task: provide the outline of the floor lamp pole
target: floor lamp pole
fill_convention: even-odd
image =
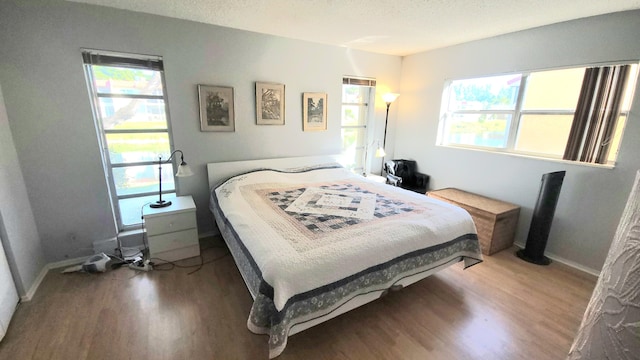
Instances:
[[[383,148],[386,152],[386,142],[387,128],[388,124],[389,110],[391,103],[392,102],[387,102],[386,105],[387,105],[386,110],[385,124],[383,142]],[[384,156],[382,159],[381,175],[383,175],[384,167]]]

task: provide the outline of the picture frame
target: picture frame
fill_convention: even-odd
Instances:
[[[201,131],[235,132],[235,115],[234,88],[232,87],[197,84],[199,103]]]
[[[285,125],[285,85],[276,83],[256,82],[256,125]]]
[[[323,131],[327,130],[327,93],[309,92],[305,92],[303,95],[303,131]]]

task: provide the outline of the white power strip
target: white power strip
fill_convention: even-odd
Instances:
[[[128,265],[129,268],[134,270],[145,271],[149,271],[153,270],[153,266],[151,264],[149,260],[145,260],[143,264],[141,266],[139,261],[137,262],[132,263]]]

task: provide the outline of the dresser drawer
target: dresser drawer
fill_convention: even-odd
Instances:
[[[181,248],[197,245],[199,244],[197,231],[194,227],[193,229],[186,230],[148,237],[148,241],[150,254],[151,257],[157,256],[158,253],[174,250]]]
[[[195,212],[190,211],[176,214],[169,214],[162,216],[145,217],[145,224],[147,231],[147,235],[150,237],[156,235],[179,231],[198,227],[197,226]]]

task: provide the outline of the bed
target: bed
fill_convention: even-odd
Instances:
[[[215,163],[207,164],[211,190],[210,210],[254,301],[247,322],[248,329],[255,333],[269,335],[269,358],[277,357],[285,349],[288,337],[383,296],[390,290],[398,290],[458,262],[466,268],[482,261],[476,230],[470,215],[463,209],[420,194],[376,182],[350,172],[336,163],[337,155]]]

